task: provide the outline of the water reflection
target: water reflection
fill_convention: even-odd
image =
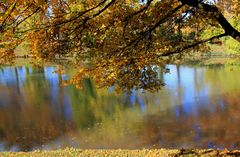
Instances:
[[[240,71],[238,67],[195,67],[168,65],[171,73],[162,76],[167,85],[162,90],[157,93],[151,93],[139,91],[133,91],[131,95],[123,93],[117,94],[111,89],[96,89],[93,82],[89,79],[84,80],[84,90],[78,90],[73,86],[64,87],[59,84],[68,76],[53,73],[54,67],[35,68],[29,67],[7,67],[0,69],[0,150],[22,151],[28,151],[36,149],[54,149],[68,147],[70,146],[80,148],[158,148],[162,147],[173,148],[185,147],[204,148],[217,148],[240,149],[240,113],[239,98],[240,94],[239,85]]]

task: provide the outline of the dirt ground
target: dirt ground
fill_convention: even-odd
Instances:
[[[67,149],[51,151],[44,151],[22,152],[4,152],[0,153],[0,157],[190,157],[194,156],[209,157],[240,157],[240,150],[229,151],[227,150],[220,150],[208,149],[204,150],[182,149],[154,149],[132,150],[111,150],[105,149],[107,150],[85,150],[69,148]]]

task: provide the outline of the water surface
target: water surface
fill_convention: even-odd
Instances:
[[[123,93],[115,93],[112,88],[108,89],[96,89],[94,84],[87,78],[84,83],[84,89],[79,90],[72,86],[63,87],[61,84],[69,76],[53,73],[55,67],[34,68],[25,66],[15,67],[5,67],[0,69],[0,151],[29,151],[37,149],[42,149],[49,150],[68,147],[85,148],[126,148],[130,149],[143,148],[199,148],[240,149],[240,71],[239,67],[226,67],[222,66],[206,67],[197,67],[169,65],[170,73],[163,76],[166,85],[162,90],[157,93],[152,93],[140,91],[133,91],[131,95]]]

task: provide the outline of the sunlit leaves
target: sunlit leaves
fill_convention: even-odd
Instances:
[[[208,30],[222,29],[219,25],[216,19],[218,12],[211,13],[207,12],[203,9],[203,5],[197,7],[193,7],[184,4],[179,0],[166,0],[164,1],[152,0],[141,2],[137,0],[88,0],[84,1],[74,0],[67,1],[59,0],[51,0],[47,1],[43,0],[17,1],[10,0],[0,4],[0,11],[5,13],[0,18],[0,31],[3,32],[0,40],[5,50],[14,50],[15,46],[25,40],[30,49],[30,54],[38,61],[54,61],[57,59],[70,59],[71,64],[76,68],[78,72],[70,81],[81,88],[81,82],[83,78],[90,77],[95,80],[100,87],[105,86],[114,86],[127,90],[135,88],[151,89],[149,90],[159,89],[163,84],[161,79],[159,79],[157,70],[152,67],[159,66],[163,66],[173,60],[177,60],[194,51],[207,51],[208,49],[202,40],[206,40],[222,31],[209,35]],[[218,5],[221,9],[225,9],[234,14],[240,10],[235,6],[240,3],[235,0],[219,1]],[[4,59],[8,53],[2,52]],[[11,46],[4,43],[14,43]],[[230,8],[229,4],[233,4]],[[195,43],[201,43],[201,47],[200,45]]]

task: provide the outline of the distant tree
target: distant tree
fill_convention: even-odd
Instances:
[[[129,90],[135,87],[153,90],[158,89],[163,83],[154,65],[163,66],[170,61],[180,58],[193,52],[204,52],[208,50],[206,43],[228,36],[240,42],[240,32],[229,23],[223,12],[231,12],[231,14],[239,18],[240,4],[239,0],[219,0],[217,1],[201,0],[114,0],[29,0],[3,0],[0,4],[0,31],[1,61],[5,63],[8,60],[14,58],[14,51],[9,51],[25,40],[29,45],[30,49],[29,53],[39,60],[52,60],[61,57],[71,56],[72,62],[79,68],[79,72],[72,78],[71,82],[79,85],[83,77],[91,75],[96,82],[101,86],[110,86],[114,84],[117,87]],[[221,28],[218,33],[206,38],[201,35],[205,30]],[[84,68],[81,63],[85,61],[92,64]]]

